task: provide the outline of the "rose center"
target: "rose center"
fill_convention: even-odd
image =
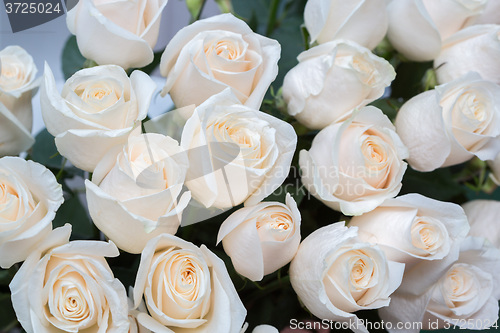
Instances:
[[[479,134],[483,132],[488,125],[489,116],[487,108],[479,97],[472,91],[465,92],[457,99],[456,106],[459,110],[458,114],[453,114],[453,125],[464,130]]]
[[[223,40],[224,41],[216,41],[218,42],[212,44],[208,47],[205,49],[205,53],[208,55],[213,52],[219,56],[225,59],[230,60],[234,60],[241,56],[240,48],[232,42]]]
[[[256,226],[259,236],[262,241],[272,240],[279,241],[284,241],[293,235],[294,229],[294,225],[292,217],[288,213],[282,212],[265,212],[256,218]]]
[[[4,60],[1,64],[0,81],[0,87],[6,90],[13,90],[20,87],[23,84],[25,77],[24,67],[19,65],[8,62]]]
[[[377,82],[377,73],[376,68],[373,63],[369,62],[361,55],[357,55],[352,58],[352,67],[357,71],[362,82],[370,86],[374,86]]]
[[[18,214],[21,202],[20,203],[19,195],[15,189],[9,185],[4,183],[0,183],[0,218],[6,222],[11,221],[16,221],[18,218]]]
[[[467,265],[454,265],[447,273],[443,284],[443,288],[446,304],[451,308],[453,308],[460,305],[461,302],[467,300],[474,294],[474,290],[477,290],[477,283],[476,278],[473,272],[467,269]]]
[[[443,229],[441,222],[429,217],[416,217],[413,222],[411,228],[411,237],[413,246],[420,249],[426,251],[429,255],[437,252],[437,251],[442,245],[446,236]]]

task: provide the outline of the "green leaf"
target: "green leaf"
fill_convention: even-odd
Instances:
[[[88,239],[95,238],[96,229],[92,222],[89,218],[86,210],[80,201],[77,195],[73,195],[66,199],[59,209],[53,222],[53,226],[54,228],[62,226],[67,223],[72,224],[72,238],[81,239]]]
[[[446,201],[453,201],[452,199],[464,194],[465,188],[456,183],[451,172],[450,168],[446,168],[438,169],[434,171],[425,173],[416,171],[409,167],[407,168],[402,182],[403,186],[399,195],[410,193],[418,193],[437,200]]]
[[[84,172],[81,170],[73,166],[66,166],[63,158],[59,153],[57,149],[55,144],[54,137],[45,129],[44,129],[38,133],[35,138],[35,143],[32,148],[29,158],[36,162],[42,164],[53,171],[53,172],[58,173],[62,167],[68,175],[72,177],[76,175],[83,176]]]
[[[14,327],[17,323],[17,318],[13,309],[11,299],[11,295],[8,293],[0,293],[0,332],[7,332]]]
[[[391,87],[392,88],[391,97],[409,99],[418,94],[424,91],[423,83],[423,79],[428,69],[432,68],[432,62],[414,63],[416,62],[403,62],[396,68],[397,74],[395,80],[392,82]]]
[[[198,20],[201,14],[203,7],[205,3],[205,0],[186,0],[186,5],[192,17],[193,21],[194,21]]]
[[[149,75],[158,67],[161,61],[161,57],[163,53],[164,52],[155,52],[153,61],[148,65],[140,69],[144,72]]]
[[[385,99],[380,99],[368,104],[374,106],[382,110],[384,114],[388,116],[391,121],[394,121],[396,117],[398,111],[402,105],[404,100],[400,99],[388,98],[383,98]]]
[[[86,58],[82,56],[79,50],[75,36],[71,36],[67,40],[63,50],[62,57],[62,68],[64,75],[65,79],[70,78],[74,73],[83,68]]]
[[[9,269],[0,269],[0,285],[4,286],[8,286],[18,269],[18,266],[14,265]]]
[[[215,0],[219,8],[222,13],[230,13],[234,12],[233,6],[231,0]]]

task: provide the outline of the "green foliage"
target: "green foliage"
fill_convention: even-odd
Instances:
[[[65,79],[67,79],[73,75],[77,71],[84,68],[84,64],[86,60],[86,58],[82,56],[78,48],[76,37],[72,35],[67,40],[63,50],[62,57],[62,68]]]

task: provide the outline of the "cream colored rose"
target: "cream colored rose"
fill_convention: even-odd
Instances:
[[[482,13],[479,16],[472,18],[470,23],[475,25],[482,24],[500,24],[500,0],[488,0],[486,7]]]
[[[0,267],[7,268],[18,262],[25,260],[31,252],[39,246],[43,239],[52,229],[52,222],[58,209],[63,201],[62,189],[53,174],[41,164],[15,157],[2,157],[0,161]]]
[[[225,251],[229,256],[237,272],[253,281],[260,281],[266,275],[275,271],[289,263],[297,251],[300,241],[300,224],[301,220],[300,213],[293,198],[287,193],[286,200],[286,205],[278,202],[262,202],[254,206],[250,206],[239,209],[229,216],[220,227],[216,243],[222,242]]]
[[[391,304],[386,308],[378,310],[382,320],[393,323],[402,322],[422,322],[424,329],[432,329],[456,326],[462,329],[470,329],[477,330],[486,329],[494,324],[498,320],[500,293],[500,250],[485,243],[484,239],[469,237],[460,245],[460,255],[458,259],[426,293],[420,296],[413,296],[397,292],[391,297]],[[416,333],[420,330],[414,326],[404,332]],[[388,332],[399,332],[393,329]]]
[[[113,243],[109,243],[97,241],[69,241],[72,226],[68,224],[63,227],[55,229],[30,255],[16,274],[10,284],[12,295],[12,303],[18,319],[25,331],[29,333],[40,332],[127,332],[129,328],[127,300],[125,289],[121,282],[115,278],[104,257],[115,257],[119,255],[119,251]]]
[[[458,164],[466,161],[476,156],[483,160],[489,160],[494,158],[500,149],[500,87],[494,83],[483,80],[478,76],[471,73],[461,79],[439,86],[435,89],[419,94],[408,101],[400,108],[395,123],[397,131],[404,143],[408,147],[410,156],[408,161],[412,168],[421,171],[431,171],[437,168]]]
[[[181,193],[188,165],[187,156],[174,139],[158,134],[151,133],[140,135],[132,135],[126,145],[114,147],[104,157],[97,166],[93,174],[92,181],[86,181],[87,199],[90,214],[95,225],[122,250],[132,253],[140,253],[144,248],[149,240],[163,233],[175,234],[179,226],[182,214],[190,199],[190,192]]]
[[[106,0],[79,0],[76,6],[67,13],[67,25],[70,32],[76,36],[79,49],[83,56],[94,61],[100,65],[115,64],[125,69],[134,67],[139,68],[147,65],[153,61],[153,48],[157,41],[159,33],[161,14],[168,0],[138,0],[132,1],[122,0],[118,1]]]
[[[255,33],[250,29],[246,23],[230,14],[223,14],[198,21],[180,30],[168,44],[162,56],[160,66],[161,74],[167,77],[162,93],[164,97],[168,92],[177,107],[182,107],[192,104],[199,105],[210,97],[230,87],[241,103],[254,109],[259,109],[265,94],[271,83],[276,78],[278,71],[277,63],[280,57],[280,46],[278,42]]]
[[[290,281],[293,288],[303,303],[311,313],[319,318],[343,322],[357,322],[358,318],[353,312],[360,310],[375,309],[387,306],[390,301],[390,296],[400,285],[403,276],[404,264],[388,261],[382,250],[377,246],[362,242],[357,238],[357,227],[346,228],[343,222],[338,222],[316,230],[302,241],[298,251],[290,266]],[[362,322],[358,322],[357,327],[359,331],[367,332]]]
[[[467,26],[471,20],[478,16],[485,8],[488,0],[399,0],[395,1],[391,1],[388,6],[389,26],[387,37],[396,50],[397,50],[410,60],[419,61],[425,61],[434,60],[439,54],[442,46],[442,42],[455,33]]]
[[[407,158],[407,150],[396,133],[394,127],[388,118],[377,108],[370,106],[361,109],[345,122],[332,124],[319,132],[314,139],[310,151],[302,150],[299,156],[302,182],[309,192],[328,206],[347,215],[359,215],[374,209],[386,199],[396,196],[401,187],[401,181],[407,165],[402,159]]]
[[[148,75],[140,71],[134,71],[129,78],[123,69],[113,65],[96,67],[80,70],[67,80],[61,93],[58,92],[52,72],[46,64],[41,94],[41,106],[43,118],[48,131],[55,137],[55,142],[59,152],[77,167],[91,173],[107,151],[116,145],[124,144],[133,128],[139,126],[141,120],[146,118],[152,95],[157,87]]]
[[[500,63],[497,61],[500,56],[500,25],[474,25],[460,31],[444,41],[439,56],[435,58],[434,63],[438,83],[443,84],[459,78],[465,75],[469,72],[476,72],[480,74],[483,79],[500,85]]]
[[[0,156],[11,155],[16,155],[28,149],[34,144],[34,140],[31,134],[33,113],[31,101],[33,96],[37,91],[40,80],[35,79],[37,69],[31,56],[22,48],[18,46],[9,46],[0,51]]]
[[[228,88],[224,91],[210,98],[196,109],[186,123],[182,134],[181,145],[188,153],[190,164],[187,174],[186,184],[195,199],[206,207],[227,208],[236,206],[244,202],[246,206],[256,204],[276,190],[288,175],[297,140],[296,133],[291,125],[267,114],[240,104],[238,100]]]
[[[134,299],[136,307],[144,299],[150,314],[138,314],[137,319],[140,324],[154,332],[160,333],[167,332],[181,332],[228,333],[239,332],[244,322],[246,311],[230,279],[223,261],[216,256],[203,245],[199,248],[193,244],[171,235],[163,234],[149,241],[142,254],[134,290]]]
[[[395,77],[394,69],[388,62],[355,43],[346,40],[326,43],[312,48],[298,55],[299,64],[293,68],[286,74],[283,85],[283,97],[287,104],[289,113],[306,126],[313,129],[321,129],[334,122],[344,120],[350,116],[354,109],[362,107],[382,96],[385,89]]]
[[[388,259],[406,264],[402,286],[397,290],[415,294],[421,294],[437,281],[448,268],[444,263],[450,264],[457,259],[460,243],[468,233],[469,229],[467,218],[462,208],[456,204],[434,200],[418,194],[408,194],[392,199],[388,199],[372,211],[352,218],[348,225],[358,227],[359,238],[364,241],[376,244],[384,251]]]
[[[353,0],[349,1],[339,0],[308,0],[304,10],[304,21],[311,38],[311,43],[316,41],[321,44],[338,39],[344,39],[351,40],[372,50],[384,37],[387,31],[388,25],[388,20],[385,8],[387,4],[387,0]]]
[[[493,246],[500,249],[500,226],[498,214],[500,211],[500,201],[492,200],[473,200],[466,203],[462,206],[466,214],[470,224],[470,235],[476,237],[482,237],[488,239]]]

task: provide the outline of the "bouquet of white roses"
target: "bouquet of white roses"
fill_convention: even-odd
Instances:
[[[72,37],[67,41],[61,62],[67,80],[60,86],[47,62],[40,76],[31,55],[18,45],[5,46],[0,54],[0,332],[172,332],[239,333],[366,331],[411,332],[449,328],[481,330],[498,326],[500,291],[500,180],[500,0],[215,0],[222,14],[201,18],[206,0],[185,0],[192,22],[178,31],[161,53],[153,50],[162,31],[160,24],[168,0],[80,0],[67,8],[66,23]],[[39,105],[46,129],[31,136],[34,104]],[[151,116],[151,103],[161,104],[162,114]]]

